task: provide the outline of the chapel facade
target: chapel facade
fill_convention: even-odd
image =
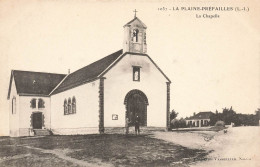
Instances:
[[[168,78],[156,64],[147,53],[146,31],[147,27],[139,18],[134,17],[134,19],[124,25],[124,32],[123,49],[115,52],[89,65],[69,74],[61,74],[14,70],[11,71],[10,83],[8,92],[9,108],[10,136],[14,137],[35,135],[35,130],[47,130],[55,134],[67,135],[80,134],[106,133],[106,129],[118,127],[124,127],[126,118],[130,119],[130,126],[135,120],[136,116],[139,116],[141,126],[154,127],[164,127],[168,129],[170,125],[169,115],[170,107],[170,86],[171,82]]]

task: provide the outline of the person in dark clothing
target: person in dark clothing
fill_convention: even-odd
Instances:
[[[140,120],[138,116],[136,116],[135,123],[135,132],[136,136],[138,132],[138,136],[140,133]]]
[[[130,134],[129,133],[129,124],[130,122],[128,118],[126,118],[125,125],[126,131],[126,135]]]

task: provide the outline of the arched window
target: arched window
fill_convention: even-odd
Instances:
[[[146,44],[146,33],[144,33],[144,44]]]
[[[33,98],[30,103],[31,103],[31,106],[30,107],[34,109],[35,107],[36,109],[36,100],[37,99]]]
[[[76,100],[74,96],[73,95],[72,102],[72,113],[76,113]]]
[[[16,98],[14,96],[12,99],[12,114],[16,114]]]
[[[45,108],[44,103],[46,102],[42,101],[44,100],[40,98],[39,100],[38,98],[38,108]]]
[[[68,109],[67,100],[65,98],[64,103],[64,115],[67,115],[68,113]]]
[[[72,112],[71,99],[70,97],[68,100],[68,114],[71,114]]]
[[[133,32],[133,40],[134,42],[138,42],[138,36],[139,30],[138,29],[134,29]]]

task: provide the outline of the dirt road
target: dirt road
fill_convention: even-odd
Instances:
[[[208,150],[208,151],[213,150],[207,157],[206,159],[191,165],[195,167],[226,167],[224,166],[233,167],[260,167],[260,127],[234,127],[228,129],[228,133],[224,134],[223,131],[217,132],[186,132],[182,133],[170,132],[165,133],[159,132],[160,133],[155,133],[155,137],[178,144],[186,147],[193,148],[198,148]],[[205,141],[205,137],[210,139],[209,141]]]

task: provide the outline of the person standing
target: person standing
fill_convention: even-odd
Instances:
[[[129,133],[129,122],[130,124],[128,117],[126,117],[125,125],[126,131],[125,130],[127,136]]]
[[[140,132],[140,120],[137,114],[135,121],[135,133],[137,136],[137,132],[139,136]]]

